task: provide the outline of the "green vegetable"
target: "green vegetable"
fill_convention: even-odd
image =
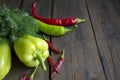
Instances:
[[[0,39],[0,80],[1,80],[7,75],[10,70],[11,66],[11,53],[9,44],[7,42],[3,42],[3,40],[1,41]]]
[[[3,53],[5,49],[2,45],[0,48],[0,60],[2,59],[1,57],[3,57],[9,59],[12,57],[9,54],[9,57],[7,56],[10,52],[8,46],[14,47],[14,49],[16,53],[19,58],[26,66],[31,67],[35,67],[39,65],[40,63],[41,68],[45,71],[46,71],[46,67],[44,63],[44,61],[48,58],[49,54],[48,45],[44,40],[40,38],[34,37],[35,36],[39,35],[39,31],[40,31],[46,34],[53,36],[60,36],[65,34],[65,33],[70,31],[76,28],[77,27],[69,28],[64,28],[64,26],[49,25],[35,19],[26,12],[22,11],[18,9],[10,9],[4,5],[2,6],[0,6],[0,39],[2,39],[3,41],[2,43],[2,40],[0,45],[4,43],[4,40],[3,39],[7,39],[8,41],[7,45],[4,44],[4,46],[8,47],[6,49],[7,52],[8,50],[8,54],[6,51],[3,56],[2,51]],[[5,75],[5,72],[6,74],[8,70],[9,72],[10,62],[5,62],[5,65],[2,67],[7,67],[3,69],[0,64],[0,68],[2,69],[0,69],[2,73],[0,73],[0,78]],[[5,71],[2,70],[6,69],[5,70]],[[9,61],[11,60],[7,60]]]
[[[28,79],[29,80],[33,80],[35,74],[38,68],[38,66],[37,66],[32,73]]]
[[[43,22],[39,20],[35,19],[36,23],[37,21],[39,25],[39,30],[44,33],[52,36],[61,36],[68,32],[73,30],[77,28],[79,26],[76,25],[72,28],[65,28],[64,26],[50,25]]]
[[[76,28],[77,28],[76,26],[72,28],[66,28],[63,26],[50,25],[35,19],[26,12],[22,11],[18,9],[11,9],[7,8],[4,4],[4,6],[0,6],[0,37],[4,37],[11,43],[15,41],[16,39],[25,35],[38,35],[38,33],[39,31],[52,36],[59,36],[63,35],[68,32],[75,29]]]
[[[14,42],[14,49],[16,53],[19,58],[26,66],[31,67],[35,67],[39,65],[40,62],[40,65],[44,71],[46,71],[46,67],[44,63],[44,62],[47,58],[49,56],[48,45],[43,39],[35,37],[30,35],[25,35],[27,36],[24,36],[18,39]]]
[[[34,18],[31,16],[26,12],[22,11],[18,9],[11,9],[7,8],[4,4],[4,6],[0,6],[0,37],[4,37],[11,43],[13,42],[18,38],[24,35],[30,34],[31,35],[37,35],[36,33],[40,32],[39,31],[38,25],[39,26],[37,22],[35,22]]]

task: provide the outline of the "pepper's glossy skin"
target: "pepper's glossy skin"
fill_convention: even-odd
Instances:
[[[41,16],[38,15],[36,9],[36,5],[37,3],[36,2],[32,4],[32,13],[33,17],[48,24],[54,25],[65,26],[67,27],[72,26],[78,23],[85,22],[85,19],[80,19],[75,17],[67,18],[58,19],[60,18],[57,19],[53,18],[45,18]]]
[[[48,35],[53,36],[61,36],[68,32],[77,28],[77,24],[75,27],[71,28],[65,28],[64,26],[50,25],[36,19],[35,18],[36,23],[37,21],[40,27],[39,28],[40,32],[42,32]]]
[[[35,67],[39,65],[39,62],[41,67],[44,65],[44,61],[47,59],[48,55],[49,57],[48,45],[45,40],[35,37],[34,37],[30,35],[25,35],[27,36],[24,36],[18,39],[14,42],[14,49],[16,53],[19,58],[26,66],[31,67]],[[43,68],[43,70],[46,70],[45,66]],[[41,61],[38,60],[41,59]],[[42,65],[41,63],[42,61]]]
[[[11,53],[10,46],[6,43],[0,43],[0,80],[1,80],[7,75],[10,70],[11,66]]]

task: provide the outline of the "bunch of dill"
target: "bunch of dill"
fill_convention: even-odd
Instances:
[[[33,17],[31,16],[26,12],[22,11],[18,9],[11,9],[5,6],[5,5],[1,5],[3,6],[0,6],[0,38],[6,39],[10,42],[12,42],[18,38],[24,35],[30,34],[31,35],[36,35],[38,32],[39,31],[38,26],[39,26],[35,21]]]

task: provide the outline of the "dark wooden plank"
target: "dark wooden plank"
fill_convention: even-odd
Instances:
[[[88,12],[87,11],[86,4],[84,0],[53,0],[53,13],[52,17],[56,18],[60,18],[73,17],[86,18],[87,20],[87,22],[79,25],[79,28],[66,34],[66,35],[59,37],[52,37],[52,41],[53,45],[59,49],[64,49],[65,51],[65,62],[64,64],[59,71],[61,73],[53,77],[53,80],[106,80],[104,74],[100,60],[98,52],[95,41],[93,33],[91,24],[89,18]],[[59,55],[56,55],[53,53],[54,60],[56,61]]]
[[[119,64],[120,58],[120,53],[119,55],[120,51],[120,1],[118,0],[86,0],[88,5],[88,10],[89,8],[90,15],[92,22],[94,30],[96,37],[99,50],[103,64],[107,80],[120,80],[120,62]]]
[[[36,0],[37,4],[37,12],[40,16],[47,17],[51,17],[51,0]],[[42,71],[40,67],[38,69],[34,78],[34,80],[49,80],[49,66],[47,61],[46,60],[47,71],[46,72]],[[29,0],[23,0],[23,2],[21,8],[21,9],[30,13],[31,14],[32,7],[32,3],[35,1]],[[49,38],[49,37],[48,36],[48,38]],[[30,74],[30,71],[29,72]]]
[[[17,1],[11,0],[0,0],[0,4],[4,4],[10,7],[11,8],[19,8],[20,6],[21,0]]]

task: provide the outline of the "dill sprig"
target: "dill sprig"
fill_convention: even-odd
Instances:
[[[2,6],[0,6],[0,38],[4,37],[4,38],[8,39],[8,41],[12,42],[18,38],[24,35],[28,34],[32,35],[36,35],[37,34],[39,30],[38,28],[39,26],[36,22],[32,16],[31,16],[26,12],[22,11],[18,9],[10,9],[4,5]]]

